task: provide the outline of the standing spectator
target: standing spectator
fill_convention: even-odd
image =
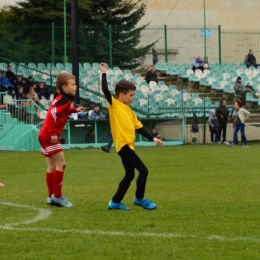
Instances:
[[[256,69],[259,65],[260,67],[260,64],[257,64],[255,56],[253,55],[254,53],[253,49],[250,49],[248,55],[245,56],[245,58],[244,62],[248,69],[250,66],[254,66]]]
[[[211,136],[211,142],[214,143],[218,142],[220,144],[219,140],[218,139],[219,135],[218,130],[219,129],[218,122],[216,115],[216,113],[214,109],[211,109],[210,112],[210,114],[208,118],[208,122],[210,130]]]
[[[31,76],[29,76],[27,80],[26,80],[24,92],[26,93],[24,94],[28,94],[29,92],[30,87],[33,86],[34,86],[35,83],[33,77]]]
[[[9,91],[8,92],[8,94],[12,95],[12,92],[14,88],[13,85],[12,86],[9,80],[6,76],[6,72],[2,72],[1,74],[0,81],[1,92]]]
[[[85,143],[95,143],[95,133],[94,129],[90,129],[88,133],[85,137]]]
[[[255,90],[253,88],[253,84],[252,82],[248,82],[245,87],[241,82],[241,77],[237,77],[237,79],[235,83],[233,88],[235,92],[236,95],[241,95],[242,97],[243,102],[245,103],[245,97],[247,93],[252,93],[255,98],[259,98],[260,96],[260,94],[255,92]]]
[[[250,116],[250,112],[243,108],[242,109],[243,104],[240,100],[236,100],[234,105],[234,109],[232,114],[233,126],[234,126],[233,133],[233,139],[231,144],[230,145],[231,148],[234,148],[238,141],[237,138],[237,134],[239,130],[241,132],[242,142],[243,142],[242,147],[246,148],[248,147],[247,140],[244,130],[245,130],[245,122]]]
[[[146,73],[145,79],[148,84],[149,84],[150,81],[156,81],[154,82],[158,83],[157,75],[155,71],[155,66],[153,65],[151,65]]]
[[[202,56],[199,56],[199,57],[195,59],[194,66],[193,64],[192,70],[195,72],[196,69],[201,69],[199,70],[204,71],[204,69],[208,69],[208,64],[204,61]]]
[[[90,116],[91,119],[104,119],[104,115],[103,114],[100,110],[100,109],[98,105],[95,105],[92,112]]]
[[[226,135],[227,123],[229,115],[228,109],[226,107],[226,102],[223,98],[220,102],[220,106],[216,109],[216,115],[218,120],[219,130],[218,132],[219,134],[218,140],[220,141],[221,139],[221,134],[223,131],[222,139],[222,143],[229,144],[226,140]]]
[[[12,66],[8,65],[10,66],[7,67],[6,76],[9,80],[12,85],[15,86],[16,76],[13,72],[12,70]]]

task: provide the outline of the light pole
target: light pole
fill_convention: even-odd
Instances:
[[[208,61],[207,52],[207,47],[206,32],[206,5],[205,1],[207,0],[203,0],[204,2],[204,60],[207,61]]]
[[[63,61],[64,65],[68,62],[67,51],[67,37],[66,33],[67,35],[66,20],[66,0],[64,0],[63,15],[64,13],[64,54]]]

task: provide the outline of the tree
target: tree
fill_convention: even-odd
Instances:
[[[149,49],[153,46],[153,42],[145,46],[140,46],[141,32],[145,29],[147,25],[136,27],[141,18],[145,14],[146,6],[141,0],[78,0],[79,10],[79,40],[80,62],[97,62],[104,61],[114,66],[119,66],[122,68],[134,68],[140,64],[138,59],[144,56]],[[17,3],[17,6],[10,6],[0,12],[0,24],[6,26],[9,24],[15,25],[26,24],[48,24],[48,28],[43,32],[37,28],[39,37],[27,27],[20,28],[18,36],[24,35],[24,42],[28,44],[33,44],[33,49],[38,49],[45,53],[43,62],[49,59],[51,51],[51,33],[52,28],[50,22],[55,22],[55,52],[57,57],[56,61],[62,62],[63,46],[63,2],[55,0],[25,0],[27,1]],[[70,57],[70,27],[67,25],[67,32],[68,54]],[[65,0],[67,8],[67,20],[69,25],[70,17],[70,0]],[[10,39],[17,41],[16,36],[10,35]],[[22,42],[18,45],[23,45]]]

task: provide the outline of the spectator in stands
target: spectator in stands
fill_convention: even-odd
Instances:
[[[91,119],[103,119],[105,118],[103,114],[100,110],[99,106],[97,105],[95,105],[92,112],[90,116]]]
[[[22,86],[18,86],[17,89],[17,91],[15,95],[15,99],[18,100],[22,99],[26,99],[28,98],[24,95],[23,91],[23,87]]]
[[[220,101],[220,105],[216,110],[216,115],[218,120],[219,132],[218,130],[219,135],[218,139],[220,142],[221,138],[221,134],[223,131],[222,139],[222,143],[229,144],[226,140],[226,135],[227,123],[229,115],[229,112],[226,106],[226,102],[225,99],[223,99]]]
[[[157,132],[156,128],[152,128],[151,131],[151,135],[152,133],[153,137],[160,139],[161,139],[161,135],[157,133]]]
[[[195,59],[194,66],[193,64],[192,70],[195,72],[196,69],[201,69],[199,70],[204,71],[204,69],[209,69],[207,62],[204,61],[202,56],[199,56],[199,57]]]
[[[241,82],[241,77],[237,77],[237,79],[235,83],[233,88],[235,92],[236,95],[240,95],[243,97],[241,98],[245,104],[245,95],[248,93],[252,93],[255,98],[259,98],[260,97],[260,93],[256,93],[254,89],[253,88],[253,83],[248,81],[245,87]]]
[[[23,91],[25,87],[25,84],[22,79],[22,76],[17,76],[14,87],[16,93],[18,91],[17,87],[18,89],[18,85],[19,86],[23,87]]]
[[[85,143],[95,143],[95,135],[94,137],[95,133],[94,129],[90,129],[88,133],[85,137]]]
[[[33,87],[35,83],[33,77],[31,76],[30,75],[26,81],[25,85],[25,89],[24,90],[26,94],[29,93],[29,90],[32,85]]]
[[[15,86],[16,76],[13,72],[12,70],[12,66],[8,65],[10,66],[7,67],[6,76],[9,80],[12,85]]]
[[[211,136],[211,143],[218,142],[220,144],[219,138],[218,140],[219,135],[218,130],[219,132],[218,120],[216,116],[216,113],[214,109],[211,109],[210,112],[210,114],[208,118],[208,122],[210,130]]]
[[[51,99],[50,98],[50,94],[49,89],[44,83],[45,82],[40,82],[38,86],[36,86],[36,90],[35,90],[38,95],[39,99],[43,99],[43,98],[47,100]]]
[[[12,95],[12,93],[14,89],[13,84],[12,86],[9,80],[6,76],[6,72],[2,72],[1,74],[0,81],[1,92],[9,91],[8,92],[8,94]]]
[[[27,94],[27,98],[35,101],[35,103],[39,104],[39,99],[38,95],[35,91],[34,87],[32,85],[29,89],[29,93]]]
[[[234,105],[234,109],[232,115],[233,125],[234,127],[232,144],[231,142],[230,147],[233,148],[234,148],[238,140],[237,139],[237,134],[239,130],[241,132],[242,140],[243,144],[242,147],[247,148],[248,147],[247,140],[245,133],[245,122],[250,116],[250,112],[243,108],[242,109],[243,104],[242,101],[238,100],[236,100]]]
[[[158,83],[157,75],[155,71],[155,66],[153,65],[151,65],[146,73],[145,79],[148,84],[149,84],[150,81],[156,81],[154,82]]]
[[[260,67],[260,64],[257,64],[255,56],[253,55],[254,53],[253,49],[250,49],[248,55],[245,56],[245,58],[244,62],[248,69],[250,66],[254,66],[256,69],[259,65]]]

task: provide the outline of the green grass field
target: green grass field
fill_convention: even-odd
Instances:
[[[133,182],[123,201],[132,210],[126,211],[111,211],[106,208],[124,173],[120,158],[113,149],[108,155],[99,149],[73,150],[65,151],[67,165],[63,188],[64,195],[75,205],[71,208],[48,207],[45,203],[47,196],[47,190],[45,184],[45,161],[39,152],[1,152],[0,182],[4,183],[6,187],[0,187],[0,260],[23,259],[77,259],[100,260],[105,259],[118,260],[136,259],[140,260],[177,259],[183,260],[242,259],[260,259],[260,189],[259,160],[260,148],[259,144],[253,144],[248,148],[237,147],[232,149],[224,145],[187,145],[176,147],[160,147],[136,148],[137,153],[147,165],[149,172],[146,193],[146,197],[153,200],[159,207],[152,212],[133,205],[135,182]]]

